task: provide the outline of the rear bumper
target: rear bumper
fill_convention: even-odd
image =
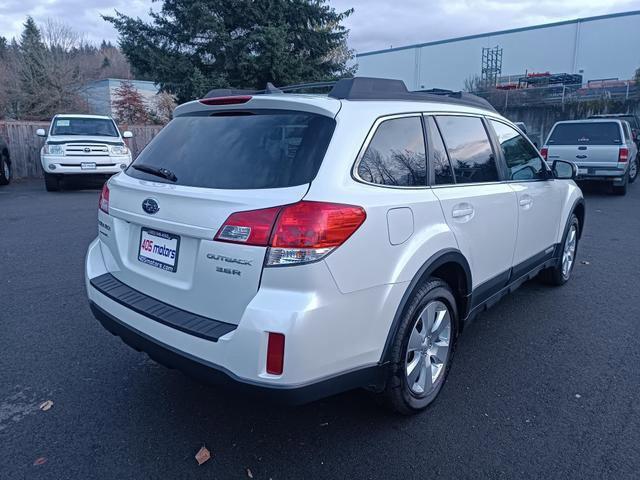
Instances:
[[[354,388],[365,387],[378,390],[384,385],[386,367],[381,366],[381,353],[390,325],[382,322],[393,317],[395,297],[403,295],[403,286],[383,286],[349,294],[339,292],[326,266],[320,262],[296,270],[272,269],[264,273],[261,287],[236,325],[186,312],[129,287],[117,279],[119,268],[107,245],[96,239],[89,247],[86,262],[86,289],[94,314],[107,330],[119,336],[133,348],[146,352],[157,361],[209,383],[229,383],[273,397],[290,404],[302,403]],[[266,372],[268,331],[285,334],[285,350],[284,371],[282,375],[273,375]],[[299,273],[292,284],[290,276]],[[285,287],[283,280],[285,276],[289,279]]]
[[[265,397],[272,401],[292,405],[302,404],[362,386],[378,385],[384,382],[386,368],[377,365],[358,369],[311,383],[298,385],[267,385],[242,379],[223,367],[193,356],[162,343],[119,320],[94,303],[90,302],[91,310],[103,327],[135,350],[145,352],[155,361],[169,368],[177,369],[203,382],[215,385],[222,385],[240,392]]]
[[[612,182],[615,184],[620,184],[624,183],[624,179],[627,169],[626,165],[622,167],[590,166],[578,164],[579,172],[576,180],[581,181],[603,181]]]

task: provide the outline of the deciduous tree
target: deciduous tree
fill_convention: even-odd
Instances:
[[[145,124],[149,122],[149,113],[147,107],[141,94],[135,87],[131,81],[126,80],[121,82],[120,86],[114,91],[116,98],[112,103],[116,118],[118,122],[128,124]]]

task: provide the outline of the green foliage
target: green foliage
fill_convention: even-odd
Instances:
[[[337,12],[324,0],[159,0],[164,2],[160,11],[151,13],[151,24],[119,13],[104,18],[113,24],[120,34],[120,46],[137,73],[150,77],[165,89],[175,94],[181,102],[201,96],[210,88],[229,87],[263,88],[270,81],[277,85],[337,78],[354,73],[346,66],[353,53],[346,47],[348,32],[341,23],[352,11]]]

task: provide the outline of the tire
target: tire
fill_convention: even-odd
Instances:
[[[614,195],[621,196],[625,196],[627,193],[629,181],[626,181],[623,185],[619,186],[612,186],[612,191]]]
[[[12,175],[11,165],[7,156],[3,154],[4,155],[0,155],[0,185],[6,185],[10,183]]]
[[[435,400],[446,380],[453,358],[458,329],[458,315],[454,295],[446,282],[436,278],[431,278],[415,289],[401,317],[397,333],[391,348],[391,371],[385,390],[381,393],[389,407],[402,414],[409,415],[422,411]]]
[[[51,192],[59,191],[60,189],[60,180],[58,176],[47,173],[44,173],[45,186],[46,190],[46,191]]]
[[[555,286],[559,286],[563,285],[569,281],[575,264],[575,259],[577,254],[578,248],[580,229],[580,224],[576,215],[572,213],[569,219],[562,242],[562,255],[556,266],[547,269],[540,273],[540,277],[544,283]],[[567,258],[565,255],[571,255]],[[573,247],[569,246],[573,243]],[[567,267],[566,262],[569,262]]]
[[[638,176],[638,171],[640,168],[640,160],[639,156],[635,156],[637,157],[631,163],[629,169],[629,176],[628,183],[630,184],[634,182],[637,178]]]

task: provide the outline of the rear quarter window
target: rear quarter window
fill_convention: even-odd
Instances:
[[[617,122],[588,122],[583,123],[575,123],[557,124],[553,130],[548,141],[548,145],[620,145],[622,141],[620,127]]]
[[[249,189],[280,188],[301,185],[311,182],[317,173],[335,128],[335,122],[332,118],[304,112],[269,110],[268,111],[218,112],[212,114],[183,116],[174,119],[153,139],[127,171],[128,175],[142,179],[188,186],[221,189]],[[166,169],[175,175],[175,182],[134,169],[135,165]]]

